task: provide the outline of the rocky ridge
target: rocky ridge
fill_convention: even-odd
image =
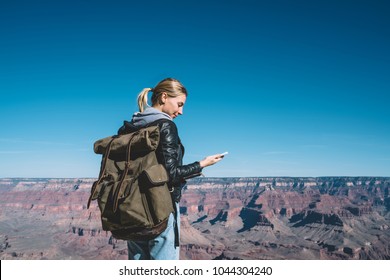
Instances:
[[[389,193],[390,178],[382,177],[362,177],[272,178],[192,178],[184,190],[181,205],[181,259],[390,259],[390,197]],[[101,230],[100,215],[97,205],[93,203],[90,209],[86,209],[86,203],[94,178],[66,179],[0,179],[0,259],[127,259],[126,245],[124,241],[116,240],[107,232]]]

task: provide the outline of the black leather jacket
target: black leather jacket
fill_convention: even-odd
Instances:
[[[175,122],[165,119],[161,119],[148,124],[148,126],[158,125],[160,129],[160,141],[156,153],[159,163],[164,165],[169,175],[170,180],[168,184],[171,189],[173,187],[172,198],[175,202],[179,202],[181,197],[181,190],[185,185],[187,178],[193,177],[201,175],[202,169],[199,162],[195,162],[187,165],[183,165],[182,161],[184,154],[184,147],[181,142],[179,137],[177,128]],[[119,129],[118,134],[127,134],[135,131],[140,128],[135,127],[131,122],[125,121],[123,126]]]

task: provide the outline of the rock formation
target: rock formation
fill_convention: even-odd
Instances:
[[[181,205],[181,259],[390,259],[390,178],[377,177],[343,177],[287,178],[192,178],[184,190]],[[86,204],[94,179],[0,179],[0,259],[127,259],[126,241],[114,239],[111,234],[101,229],[99,209],[94,201],[88,210]]]

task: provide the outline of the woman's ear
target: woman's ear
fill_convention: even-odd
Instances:
[[[160,96],[160,105],[166,104],[165,103],[167,99],[167,97],[168,97],[166,92],[162,92]]]

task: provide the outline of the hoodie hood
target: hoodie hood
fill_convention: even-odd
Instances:
[[[132,119],[129,123],[129,121],[124,121],[124,123],[122,127],[118,130],[118,134],[124,134],[136,131],[137,130],[148,125],[149,124],[157,120],[162,119],[172,120],[172,119],[169,115],[158,110],[152,107],[148,107],[142,112],[137,112],[133,114]]]
[[[138,128],[143,127],[157,120],[161,119],[165,119],[172,120],[172,118],[167,114],[160,111],[159,110],[152,107],[148,107],[142,112],[138,112],[134,113],[132,119],[131,123],[136,127]]]

